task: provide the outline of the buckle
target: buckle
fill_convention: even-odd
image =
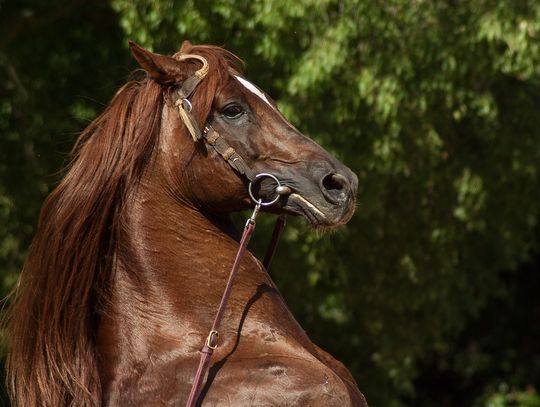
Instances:
[[[214,350],[217,348],[217,342],[219,334],[218,331],[212,330],[209,334],[206,341],[206,346],[211,349]]]
[[[190,100],[186,98],[182,98],[184,99],[181,99],[181,105],[184,110],[189,113],[191,113],[192,109],[192,104]]]

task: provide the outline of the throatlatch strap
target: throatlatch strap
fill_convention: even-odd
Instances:
[[[178,107],[179,113],[181,118],[193,139],[195,143],[202,138],[202,134],[199,127],[191,113],[191,104],[188,99],[178,99],[176,102],[176,106]]]
[[[199,84],[207,74],[209,70],[209,66],[207,60],[202,56],[194,54],[176,54],[174,57],[179,61],[194,59],[199,61],[204,65],[192,75],[184,81],[180,89],[177,89],[178,99],[175,103],[178,109],[181,118],[195,142],[201,139],[201,131],[196,121],[191,113],[192,107],[191,103],[189,99]]]

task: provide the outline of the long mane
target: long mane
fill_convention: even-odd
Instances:
[[[147,79],[139,82],[130,82],[120,89],[105,112],[82,133],[74,148],[72,161],[65,177],[45,201],[41,211],[37,230],[21,275],[8,322],[10,349],[7,362],[9,391],[16,405],[26,406],[35,405],[60,406],[68,405],[93,406],[101,404],[101,393],[93,335],[98,319],[97,301],[100,289],[108,279],[117,228],[115,221],[123,199],[140,177],[156,144],[161,118],[162,94],[159,84]],[[136,122],[131,118],[134,114],[139,118]]]
[[[95,335],[99,321],[100,303],[107,301],[107,287],[111,280],[112,260],[121,230],[121,214],[124,200],[137,185],[150,162],[159,140],[162,110],[167,99],[167,88],[148,78],[130,82],[119,90],[106,110],[85,129],[76,142],[66,176],[46,199],[42,207],[36,233],[32,243],[9,311],[7,324],[10,346],[7,362],[8,390],[15,406],[101,406],[102,398]],[[196,52],[206,57],[211,67],[210,72],[195,94],[193,102],[198,108],[197,118],[201,126],[209,114],[216,89],[232,67],[238,70],[239,60],[232,54],[220,48],[207,46],[193,46],[186,42],[181,52]],[[186,64],[186,70],[195,69],[190,64]],[[178,137],[189,137],[186,133]]]

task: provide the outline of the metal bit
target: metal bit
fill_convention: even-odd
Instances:
[[[286,186],[280,185],[275,190],[275,192],[279,195],[286,195],[292,193],[291,188],[290,188]]]

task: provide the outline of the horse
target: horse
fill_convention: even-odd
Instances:
[[[10,342],[7,360],[8,387],[12,403],[18,406],[185,406],[202,348],[239,244],[239,234],[230,214],[255,207],[247,188],[256,183],[257,200],[275,203],[262,209],[272,213],[303,216],[315,229],[332,229],[347,222],[354,213],[358,179],[352,171],[288,122],[268,95],[245,78],[241,59],[223,48],[184,42],[178,52],[171,56],[153,53],[130,41],[131,52],[144,72],[144,77],[131,80],[119,89],[104,112],[83,131],[76,141],[64,177],[44,201],[35,234],[10,307],[7,326]],[[197,402],[201,406],[368,406],[363,395],[346,367],[313,343],[292,315],[266,270],[253,254],[245,252],[220,329],[220,342]],[[277,197],[275,179],[279,180],[283,193]],[[253,174],[271,175],[254,181]]]

